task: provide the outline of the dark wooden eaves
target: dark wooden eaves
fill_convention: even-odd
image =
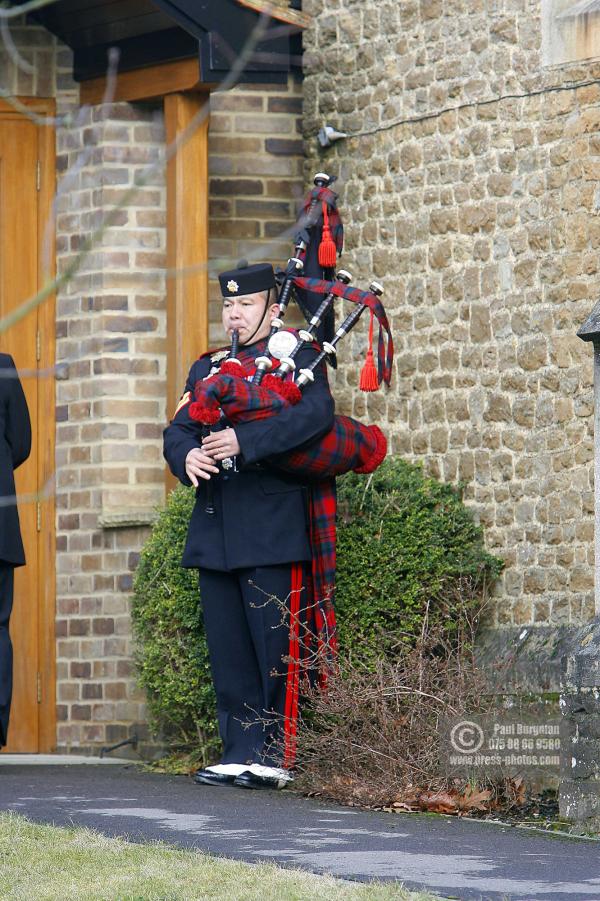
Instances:
[[[116,47],[120,52],[119,71],[127,71],[197,56],[199,64],[199,82],[209,85],[222,81],[241,52],[259,19],[258,11],[240,6],[236,0],[59,0],[30,14],[30,19],[45,27],[73,50],[74,58],[73,75],[79,81],[100,77],[106,73],[109,48]],[[258,44],[246,66],[241,80],[260,82],[285,81],[289,71],[300,62],[299,27],[271,20],[266,38]]]

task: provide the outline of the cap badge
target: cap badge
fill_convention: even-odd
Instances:
[[[231,293],[237,292],[239,290],[239,286],[237,282],[232,279],[228,281],[227,286],[228,291]]]

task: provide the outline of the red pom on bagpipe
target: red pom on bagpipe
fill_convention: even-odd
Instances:
[[[261,386],[276,393],[291,405],[296,405],[300,400],[302,395],[300,389],[295,383],[282,380],[268,373],[262,380]]]
[[[238,361],[226,359],[221,365],[219,371],[220,374],[229,375],[244,378],[248,378],[249,373],[243,365]]]
[[[331,268],[336,266],[336,246],[331,234],[327,205],[324,201],[322,204],[323,216],[323,226],[321,242],[318,251],[318,263],[324,268]]]
[[[366,357],[365,362],[361,371],[359,385],[361,391],[368,392],[372,392],[377,390],[379,386],[379,381],[377,369],[374,363],[374,357],[372,348],[374,316],[371,309],[370,314],[369,336],[368,340],[369,344]]]
[[[373,351],[369,348],[366,359],[360,374],[359,388],[364,392],[373,392],[377,390],[379,386],[377,370],[374,363]]]
[[[373,472],[381,465],[387,454],[387,440],[384,434],[377,425],[372,425],[367,427],[375,439],[376,445],[374,450],[368,460],[361,466],[354,469],[354,473],[365,474]]]
[[[189,405],[189,414],[191,418],[205,425],[214,425],[219,421],[221,414],[219,409],[210,409],[205,405],[196,401]]]

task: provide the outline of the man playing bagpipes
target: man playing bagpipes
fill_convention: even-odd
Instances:
[[[240,267],[219,276],[223,300],[222,325],[233,341],[233,348],[203,355],[192,367],[178,409],[164,436],[164,453],[173,473],[184,483],[197,489],[182,565],[197,568],[223,748],[221,763],[197,771],[196,782],[234,785],[247,788],[282,787],[290,780],[294,760],[301,663],[313,632],[317,661],[321,663],[335,645],[332,599],[335,563],[335,491],[333,475],[350,470],[372,471],[385,456],[385,439],[376,427],[367,428],[344,417],[335,417],[324,361],[326,355],[312,340],[322,317],[305,333],[281,332],[284,348],[277,356],[269,352],[281,322],[286,279],[277,299],[273,269],[267,264]],[[328,294],[320,306],[323,316],[333,300],[332,284],[293,277],[299,288]],[[357,291],[355,321],[367,300],[373,311],[377,297]],[[347,291],[342,278],[336,290]]]

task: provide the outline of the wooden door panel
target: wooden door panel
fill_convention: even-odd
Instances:
[[[15,569],[15,599],[10,625],[14,651],[13,698],[7,752],[34,752],[39,750],[38,674],[40,670],[39,647],[39,616],[40,584],[36,498],[39,486],[38,444],[40,433],[38,417],[39,401],[38,363],[36,357],[39,310],[34,310],[0,335],[0,350],[11,354],[20,372],[32,423],[33,444],[30,459],[17,470],[16,481],[20,519],[28,566]],[[39,128],[25,117],[0,113],[0,317],[7,315],[38,290],[38,201],[37,178]]]

